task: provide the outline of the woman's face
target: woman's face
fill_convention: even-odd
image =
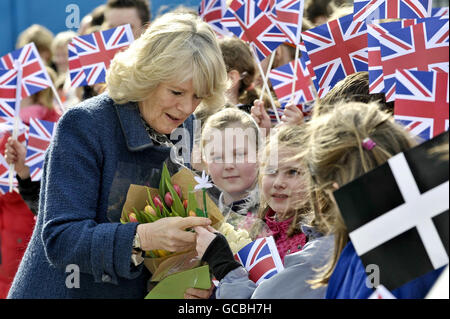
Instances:
[[[279,152],[277,160],[271,161],[264,168],[261,172],[262,176],[262,193],[269,206],[282,217],[288,218],[295,209],[298,209],[305,196],[305,189],[298,162],[289,159],[295,154],[291,152]]]
[[[147,98],[147,99],[139,103],[139,109],[145,121],[154,129],[158,132],[164,134],[169,134],[186,120],[195,110],[201,101],[201,98],[197,97],[194,91],[192,80],[190,80],[183,83],[174,83],[170,82],[166,83],[160,83],[157,87]]]

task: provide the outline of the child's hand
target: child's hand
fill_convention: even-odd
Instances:
[[[296,105],[292,103],[288,103],[285,108],[284,113],[285,114],[281,117],[281,121],[287,124],[301,125],[304,121],[304,117],[302,112]]]
[[[210,288],[209,289],[205,289],[191,288],[186,289],[184,296],[185,299],[209,299],[213,291],[214,287],[215,287],[213,283],[212,283]]]
[[[271,126],[271,121],[270,117],[265,109],[264,104],[264,102],[259,100],[255,100],[253,105],[251,109],[251,116],[253,117],[260,128],[265,130],[266,136],[269,134]]]
[[[26,151],[26,147],[21,143],[11,137],[9,137],[7,142],[5,146],[5,159],[8,164],[15,164],[14,168],[20,178],[25,179],[30,177],[30,171],[29,167],[25,165]]]
[[[194,229],[197,235],[196,240],[196,249],[199,257],[202,258],[206,250],[210,244],[214,239],[216,236],[215,231],[216,233],[216,230],[210,226],[205,227],[197,226],[198,227],[194,227]]]

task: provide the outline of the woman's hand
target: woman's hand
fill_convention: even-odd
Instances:
[[[196,227],[194,228],[196,233],[197,233],[196,244],[196,249],[199,257],[202,258],[206,250],[210,244],[214,239],[216,236],[215,231],[216,233],[216,230],[210,226],[206,227]]]
[[[287,124],[301,125],[304,121],[304,117],[302,112],[295,104],[291,103],[290,103],[288,104],[287,104],[284,111],[284,115],[281,117],[281,121]]]
[[[139,224],[137,227],[137,232],[140,238],[141,248],[146,251],[157,249],[163,249],[172,252],[185,251],[191,249],[195,246],[196,238],[196,234],[192,232],[186,231],[186,229],[201,226],[207,226],[211,224],[211,219],[200,217],[188,217],[184,218],[180,217],[166,217],[158,220],[152,223]]]
[[[260,128],[265,131],[265,135],[268,136],[270,132],[270,130],[272,126],[270,117],[265,109],[264,105],[264,101],[256,100],[255,99],[254,104],[251,108],[251,115],[254,119]]]
[[[23,144],[9,136],[7,143],[5,145],[5,159],[8,164],[14,164],[14,168],[17,173],[21,179],[25,179],[30,177],[30,171],[29,167],[25,165],[26,152],[26,148]]]

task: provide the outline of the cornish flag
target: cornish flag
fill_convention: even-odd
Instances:
[[[45,154],[45,152],[50,144],[55,132],[55,122],[50,122],[32,118],[30,120],[30,130],[26,157],[25,164],[30,167],[30,173],[32,181],[37,181],[41,179],[42,175],[42,170]]]
[[[394,109],[394,117],[396,121],[404,125],[414,134],[419,136],[424,140],[428,140],[447,130],[449,123],[449,88],[448,73],[442,73],[422,71],[402,70],[396,70],[396,97]]]
[[[368,21],[382,19],[389,19],[422,18],[429,17],[431,16],[432,0],[354,0],[354,21]]]
[[[133,34],[130,25],[129,24],[103,31],[98,31],[91,34],[78,36],[73,38],[72,42],[77,51],[79,61],[82,67],[86,77],[85,82],[86,80],[87,85],[92,85],[96,83],[101,83],[105,82],[106,72],[113,58],[118,51],[126,49],[134,40]],[[73,72],[72,68],[69,72]]]
[[[422,71],[428,71],[449,72],[449,21],[432,18],[426,18],[425,22],[389,32],[386,36],[390,41],[380,41],[382,66],[384,77],[384,87],[383,91],[386,95],[386,100],[389,102],[395,100],[395,73],[397,69],[412,69]]]
[[[7,69],[11,70],[15,68],[15,62],[18,61],[22,69],[22,92],[21,97],[24,98],[52,86],[52,82],[41,59],[38,51],[33,41],[32,42],[19,49],[7,54],[0,58],[0,69]]]
[[[334,196],[349,232],[349,235],[357,253],[365,266],[372,264],[378,265],[380,272],[380,283],[391,291],[416,278],[448,264],[449,240],[449,173],[448,150],[449,134],[446,132],[406,152],[395,155],[384,164],[335,191]],[[435,152],[438,147],[446,149],[445,153]]]
[[[361,71],[368,71],[367,28],[365,22],[353,22],[353,15],[348,15],[341,18],[316,27],[302,33],[303,40],[316,77],[316,87],[325,91],[330,89],[341,80],[351,74]]]
[[[259,285],[262,281],[271,277],[284,269],[284,267],[281,261],[279,254],[272,236],[269,237],[259,238],[241,249],[235,256],[235,259],[239,261],[249,273],[249,278],[254,282]]]

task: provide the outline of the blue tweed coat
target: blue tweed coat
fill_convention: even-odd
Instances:
[[[119,223],[120,213],[130,184],[147,184],[157,188],[163,161],[169,157],[170,148],[154,145],[141,121],[136,103],[118,105],[105,93],[68,110],[58,123],[54,139],[46,154],[41,188],[38,218],[36,226],[7,298],[143,298],[147,291],[147,284],[150,274],[142,264],[137,267],[131,264],[132,243],[137,223],[124,224]],[[180,142],[192,144],[193,115],[183,125],[190,133],[190,140]],[[79,269],[79,286],[77,289],[74,269]]]

